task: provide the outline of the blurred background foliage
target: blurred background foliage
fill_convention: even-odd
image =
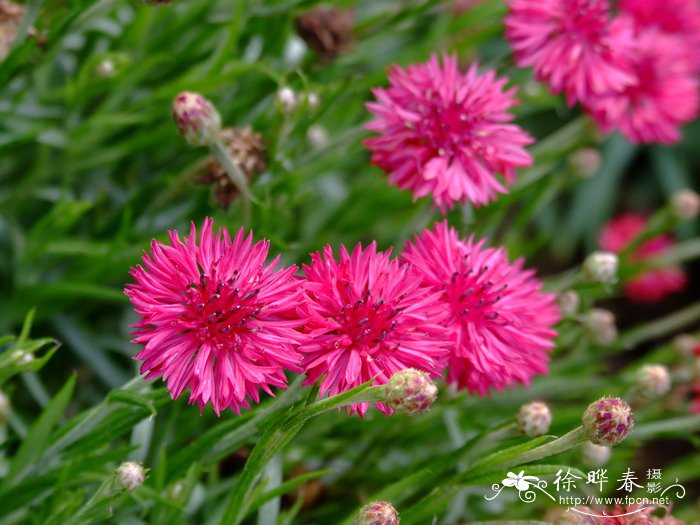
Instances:
[[[682,144],[672,147],[638,147],[618,136],[602,137],[586,118],[532,80],[530,71],[515,69],[502,34],[503,2],[488,0],[458,15],[444,0],[364,0],[333,3],[355,9],[354,45],[333,61],[321,61],[295,33],[295,18],[318,1],[188,0],[161,7],[125,0],[31,0],[13,51],[0,65],[0,334],[20,334],[27,313],[35,307],[32,330],[3,341],[5,364],[14,376],[1,378],[13,404],[9,433],[0,451],[16,458],[0,468],[0,523],[78,523],[110,518],[115,523],[214,523],[256,436],[263,415],[303,395],[293,388],[281,404],[268,402],[241,417],[229,412],[220,417],[169,399],[160,382],[150,386],[136,379],[135,347],[129,343],[129,325],[136,319],[121,289],[152,238],[166,240],[166,229],[184,230],[211,214],[218,224],[238,229],[242,215],[238,201],[227,212],[218,208],[209,187],[195,183],[207,150],[187,147],[171,121],[171,100],[181,90],[198,91],[215,103],[227,126],[251,125],[267,142],[267,168],[251,185],[257,200],[251,225],[257,236],[269,238],[286,263],[301,263],[326,243],[351,245],[376,239],[381,248],[400,248],[406,239],[441,216],[425,199],[412,204],[410,195],[388,185],[362,145],[371,87],[386,85],[386,67],[425,61],[433,51],[456,52],[464,65],[473,60],[507,75],[520,86],[517,122],[537,138],[534,167],[522,171],[510,194],[483,208],[462,207],[447,216],[459,230],[507,247],[512,257],[523,256],[543,274],[560,275],[593,249],[599,226],[619,211],[654,212],[679,188],[698,188],[700,123],[687,126]],[[417,419],[369,414],[366,421],[333,412],[311,422],[291,444],[280,467],[287,479],[303,475],[305,499],[292,489],[285,497],[279,522],[260,511],[257,523],[344,523],[365,499],[383,495],[405,510],[407,523],[429,523],[429,518],[417,519],[422,499],[437,484],[427,476],[412,478],[483,432],[511,419],[521,402],[548,399],[555,413],[554,435],[575,427],[583,409],[597,394],[626,394],[629,374],[647,360],[688,369],[667,341],[677,330],[697,328],[697,312],[654,332],[647,323],[698,300],[698,264],[690,263],[688,292],[653,306],[632,306],[613,292],[606,299],[621,321],[622,343],[606,350],[593,344],[576,321],[566,321],[550,376],[536,379],[532,390],[519,389],[484,399],[444,392],[436,409]],[[685,483],[691,494],[677,507],[686,519],[697,517],[698,421],[683,404],[651,403],[638,410],[639,429],[614,455],[613,471],[632,466],[662,465]],[[485,486],[451,492],[434,510],[443,523],[505,518],[542,518],[544,503],[527,505],[502,497],[490,503],[483,499]],[[110,499],[109,505],[84,505],[126,456],[143,462],[152,469],[143,490]],[[692,255],[697,253],[697,223],[682,225],[676,233]],[[593,174],[576,163],[576,153],[589,147],[602,154]],[[283,87],[293,88],[299,103],[287,112],[275,94]],[[584,305],[607,294],[598,290],[583,289]],[[555,461],[580,467],[577,450]],[[34,362],[22,364],[16,350],[36,352]],[[41,352],[55,352],[56,339],[62,346],[42,369]],[[449,463],[457,470],[468,457]]]

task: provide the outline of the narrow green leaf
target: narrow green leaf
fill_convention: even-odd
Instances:
[[[50,441],[52,429],[56,426],[71,399],[77,377],[74,373],[46,407],[24,440],[13,461],[9,472],[3,486],[16,485],[26,476],[34,461],[43,453]]]

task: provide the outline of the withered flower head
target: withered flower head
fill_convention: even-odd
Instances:
[[[298,34],[314,52],[318,55],[321,60],[328,62],[349,49],[353,41],[354,9],[345,9],[320,7],[305,12],[298,16],[295,22]]]
[[[261,135],[253,130],[249,125],[245,127],[234,127],[226,128],[221,131],[221,139],[227,146],[232,156],[245,176],[249,183],[255,175],[265,171],[266,165],[265,143]],[[208,184],[212,185],[217,204],[223,209],[227,209],[238,194],[235,186],[219,163],[212,158],[208,163],[198,182],[202,184]]]

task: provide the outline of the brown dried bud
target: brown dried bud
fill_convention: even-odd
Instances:
[[[305,12],[298,16],[295,22],[298,34],[319,57],[323,61],[328,62],[349,49],[353,41],[354,9],[325,8],[320,7]]]
[[[265,143],[261,135],[253,130],[250,126],[240,128],[233,127],[223,129],[220,135],[221,139],[228,149],[232,157],[249,182],[253,177],[266,169]],[[238,194],[238,190],[225,171],[216,160],[211,159],[197,182],[212,185],[217,204],[223,209],[227,209]]]

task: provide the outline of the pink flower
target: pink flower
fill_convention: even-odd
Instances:
[[[652,27],[656,28],[662,32],[680,37],[686,41],[682,50],[689,55],[693,62],[693,68],[696,70],[700,68],[700,3],[696,0],[620,0],[618,8],[625,14],[633,19],[638,28],[642,29]]]
[[[250,408],[249,399],[259,403],[259,388],[272,395],[270,387],[285,388],[287,383],[283,369],[297,370],[300,356],[294,349],[301,337],[296,329],[302,323],[291,316],[301,296],[299,280],[294,275],[296,267],[275,269],[280,257],[266,265],[269,245],[267,240],[253,244],[252,233],[247,236],[241,228],[232,241],[227,230],[223,228],[213,235],[211,218],[203,222],[198,244],[196,227],[192,224],[189,236],[181,240],[176,232],[169,232],[170,245],[153,240],[150,254],[144,254],[143,263],[130,270],[135,283],[127,285],[125,290],[141,319],[136,323],[133,342],[145,346],[135,359],[142,360],[141,372],[149,379],[160,376],[166,381],[173,400],[190,387],[190,403],[197,403],[201,410],[210,401],[217,415],[228,406],[238,414],[241,408]]]
[[[688,43],[681,38],[662,33],[655,29],[645,29],[637,35],[635,52],[629,56],[629,63],[636,79],[635,84],[586,100],[586,108],[605,133],[616,128],[631,141],[637,143],[657,143],[670,144],[679,141],[682,136],[678,127],[696,118],[698,110],[698,80],[693,70],[687,50]]]
[[[625,281],[624,286],[624,291],[629,298],[637,302],[657,302],[672,293],[683,290],[687,285],[687,279],[683,270],[677,266],[647,269]],[[602,249],[618,253],[622,251],[635,239],[642,233],[646,226],[647,220],[643,215],[631,214],[622,214],[604,226],[599,235],[599,244]],[[643,243],[631,254],[630,261],[636,263],[641,263],[649,259],[662,254],[674,244],[672,238],[666,234],[651,238]]]
[[[506,38],[513,48],[517,64],[522,67],[533,67],[537,79],[548,83],[554,93],[565,93],[568,105],[572,106],[577,100],[585,103],[593,96],[619,90],[634,83],[635,79],[626,69],[624,59],[631,51],[633,44],[631,24],[621,19],[610,20],[608,0],[507,0],[510,11],[504,21]]]
[[[378,102],[369,102],[366,107],[377,117],[365,127],[381,135],[364,141],[372,154],[372,162],[389,174],[389,183],[412,192],[415,199],[431,194],[435,203],[443,213],[457,202],[483,205],[507,190],[494,174],[501,173],[509,184],[515,179],[515,168],[531,165],[532,159],[524,148],[534,140],[518,126],[510,123],[514,117],[507,111],[518,103],[514,97],[516,87],[503,91],[508,78],[497,78],[493,69],[479,75],[477,65],[473,64],[466,74],[459,73],[456,56],[443,56],[442,65],[434,54],[427,63],[409,66],[406,70],[395,65],[388,73],[391,86],[386,89],[379,88],[372,90]]]
[[[454,335],[455,346],[450,358],[448,381],[483,395],[492,387],[498,390],[518,383],[528,385],[535,374],[547,373],[548,354],[554,345],[556,334],[553,328],[560,318],[554,295],[541,292],[542,283],[534,277],[534,270],[523,270],[523,260],[510,264],[504,249],[484,248],[484,241],[462,240],[454,229],[444,222],[435,225],[433,231],[427,230],[406,245],[402,256],[412,267],[424,286],[440,295],[443,308],[449,312],[449,317],[444,323]]]
[[[437,378],[445,365],[449,350],[450,342],[441,321],[446,315],[434,294],[419,286],[407,267],[396,260],[390,260],[390,252],[377,252],[374,242],[364,249],[358,244],[351,254],[341,245],[338,261],[334,258],[332,248],[326,245],[321,256],[318,252],[311,255],[311,264],[302,266],[307,278],[305,299],[300,308],[305,321],[304,331],[309,338],[298,348],[304,355],[302,365],[308,376],[305,384],[312,384],[325,375],[320,385],[320,393],[335,395],[346,391],[374,378],[374,384],[385,384],[395,372],[408,368],[422,370]],[[358,412],[363,417],[369,404],[358,404],[349,408],[350,413]],[[391,409],[383,404],[376,404],[384,413],[391,413]]]

